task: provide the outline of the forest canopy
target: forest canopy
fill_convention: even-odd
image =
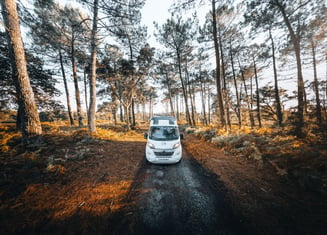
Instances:
[[[193,126],[214,124],[218,127],[227,129],[232,127],[274,125],[281,127],[287,123],[294,126],[294,133],[299,136],[303,136],[306,124],[309,120],[319,129],[325,127],[327,117],[326,46],[326,5],[324,1],[299,1],[277,0],[261,1],[253,0],[241,1],[222,1],[208,0],[174,1],[171,7],[166,21],[162,25],[154,21],[154,35],[159,46],[155,49],[148,40],[150,33],[142,20],[142,9],[147,2],[143,0],[110,0],[104,1],[92,0],[69,1],[65,2],[34,0],[31,7],[23,1],[17,2],[24,43],[29,77],[38,111],[52,111],[65,108],[71,125],[75,125],[76,120],[81,128],[86,120],[91,133],[96,131],[95,121],[97,116],[104,116],[115,122],[124,122],[128,128],[134,128],[138,120],[148,120],[156,111],[159,103],[163,108],[159,111],[174,116],[179,120]],[[1,109],[18,109],[17,91],[14,86],[9,44],[2,31],[0,48],[1,92]],[[207,9],[206,16],[196,14],[199,7]],[[57,95],[66,98],[61,98],[64,108],[58,101]],[[8,20],[3,13],[3,27]],[[204,18],[201,25],[199,17]]]

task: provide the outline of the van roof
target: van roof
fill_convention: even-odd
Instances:
[[[177,125],[176,119],[174,117],[170,116],[155,116],[151,118],[150,124],[151,126],[154,125]]]

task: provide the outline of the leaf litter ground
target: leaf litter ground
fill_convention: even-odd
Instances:
[[[110,129],[100,128],[97,136],[89,136],[86,130],[78,130],[72,131],[68,128],[49,131],[44,137],[45,145],[38,148],[30,148],[29,152],[21,148],[16,134],[5,144],[1,144],[0,167],[0,234],[40,233],[47,234],[71,233],[75,234],[84,233],[94,233],[103,234],[114,233],[123,218],[130,217],[136,218],[135,202],[138,192],[134,190],[143,176],[138,176],[139,169],[144,165],[144,151],[145,143],[142,130],[124,133],[119,129]],[[300,185],[291,178],[277,173],[275,168],[270,164],[258,164],[242,158],[225,155],[214,145],[188,134],[182,144],[207,171],[216,174],[226,187],[227,195],[234,211],[242,220],[252,234],[327,234],[327,203],[325,194]],[[5,127],[1,127],[2,133],[8,133],[12,129]],[[289,166],[291,168],[302,162],[300,158]],[[130,228],[126,228],[127,233],[134,233]]]

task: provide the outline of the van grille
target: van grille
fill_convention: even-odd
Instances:
[[[172,156],[174,152],[172,151],[162,151],[158,152],[154,152],[156,156],[161,157],[165,157]]]

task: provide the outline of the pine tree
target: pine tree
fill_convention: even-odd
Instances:
[[[36,104],[35,105],[34,93],[31,87],[27,66],[24,48],[21,33],[18,13],[15,0],[2,0],[1,3],[3,19],[4,20],[10,54],[12,70],[12,76],[16,89],[19,107],[18,114],[20,121],[20,129],[22,133],[22,140],[24,144],[38,143],[42,134],[42,129]]]

